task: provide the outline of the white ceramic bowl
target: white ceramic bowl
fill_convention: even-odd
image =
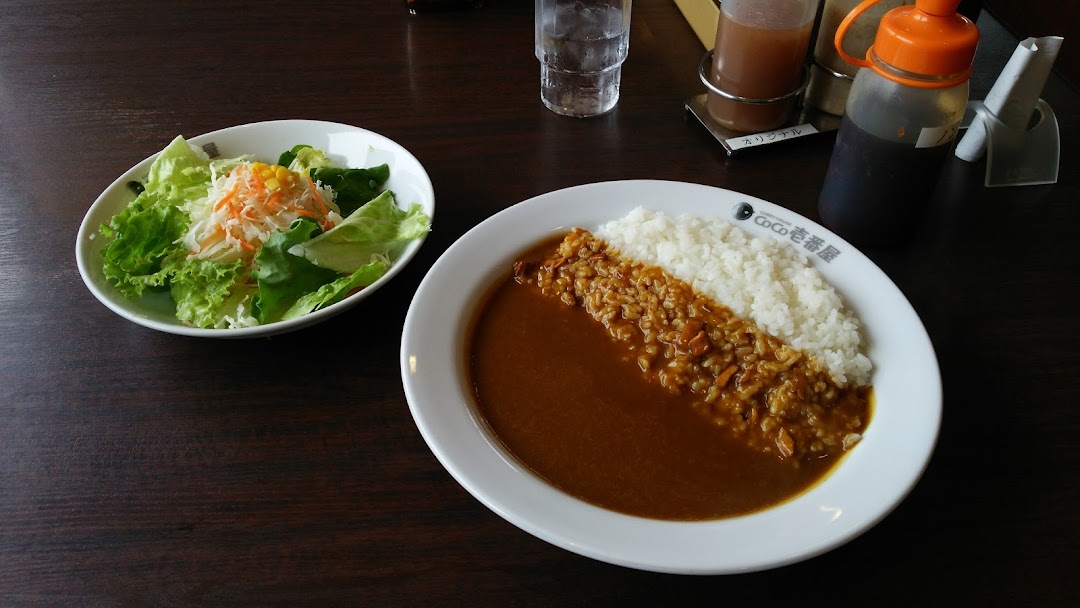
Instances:
[[[394,192],[397,203],[404,207],[417,202],[429,217],[434,217],[434,191],[426,170],[408,150],[386,137],[358,127],[330,122],[306,120],[281,120],[255,123],[232,127],[185,139],[198,146],[216,148],[217,155],[226,158],[249,154],[262,161],[275,162],[280,154],[298,144],[307,144],[326,151],[339,166],[367,167],[388,163],[391,177],[384,187]],[[136,165],[115,180],[94,202],[82,221],[76,243],[77,264],[84,283],[97,299],[123,318],[152,329],[181,335],[222,338],[240,338],[273,335],[302,328],[327,319],[355,305],[392,279],[416,254],[425,239],[420,238],[410,244],[384,275],[374,283],[341,301],[298,318],[253,327],[230,329],[207,329],[185,326],[175,318],[173,304],[167,294],[150,295],[137,299],[126,298],[109,285],[102,274],[103,261],[101,255],[104,239],[98,232],[99,226],[125,207],[136,196],[126,183],[144,179],[157,154]],[[170,142],[162,141],[162,148]]]
[[[855,248],[810,220],[763,200],[707,186],[663,181],[627,181],[591,184],[545,194],[510,207],[478,225],[451,246],[430,269],[416,293],[405,320],[401,352],[402,379],[412,413],[423,438],[449,473],[479,501],[519,528],[567,550],[610,563],[652,571],[693,574],[725,574],[767,569],[810,558],[843,544],[876,524],[899,504],[919,479],[930,457],[939,431],[942,401],[941,382],[935,354],[923,325],[905,297],[880,269]],[[799,241],[816,265],[863,322],[873,371],[875,410],[863,438],[824,481],[788,502],[751,515],[704,522],[673,522],[634,517],[599,508],[568,495],[536,477],[504,451],[479,420],[463,363],[465,330],[477,299],[498,276],[505,276],[517,254],[530,245],[576,226],[592,229],[641,205],[669,213],[724,218],[755,234],[791,241],[794,234],[804,235]],[[813,253],[806,245],[813,236],[822,240]],[[745,203],[753,209],[749,216],[735,216]],[[818,254],[832,246],[830,261]]]

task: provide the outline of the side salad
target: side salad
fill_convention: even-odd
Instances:
[[[144,181],[129,184],[139,195],[122,211],[98,228],[107,241],[102,249],[104,278],[127,298],[138,298],[149,292],[169,291],[181,323],[202,328],[233,328],[255,326],[298,317],[339,301],[381,278],[408,244],[430,231],[430,219],[416,202],[403,210],[385,185],[391,172],[387,164],[366,168],[336,167],[324,151],[302,144],[282,153],[275,163],[260,162],[249,155],[225,159],[213,159],[178,135],[155,159]]]

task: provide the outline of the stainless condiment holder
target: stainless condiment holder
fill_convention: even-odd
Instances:
[[[712,117],[707,108],[708,93],[694,96],[685,100],[684,105],[688,113],[696,118],[714,137],[723,147],[729,157],[744,149],[765,145],[772,145],[806,136],[838,129],[841,118],[806,106],[802,102],[802,96],[810,82],[810,67],[804,64],[802,81],[796,89],[782,96],[766,99],[741,97],[721,89],[711,82],[708,69],[714,52],[710,50],[703,55],[698,67],[699,78],[709,92],[740,103],[755,104],[770,104],[796,98],[797,112],[779,128],[765,132],[753,133],[734,131],[719,123]]]

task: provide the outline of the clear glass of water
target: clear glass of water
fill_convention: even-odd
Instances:
[[[631,0],[535,0],[535,53],[541,64],[541,99],[547,108],[559,114],[577,117],[589,117],[605,114],[614,108],[619,98],[622,65],[628,55],[631,8]]]

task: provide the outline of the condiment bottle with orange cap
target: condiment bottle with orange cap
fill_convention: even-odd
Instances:
[[[852,22],[880,0],[864,0],[840,23],[835,36],[835,47],[844,60],[860,67],[853,83],[819,200],[819,214],[824,224],[846,240],[860,246],[895,246],[905,243],[919,227],[964,114],[968,99],[968,82],[980,33],[974,23],[956,12],[960,0],[916,0],[914,5],[895,8],[882,16],[875,39],[864,60],[850,56],[842,48],[843,38]]]

